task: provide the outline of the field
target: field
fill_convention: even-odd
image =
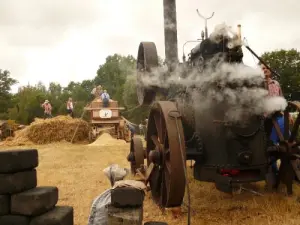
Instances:
[[[10,147],[4,146],[0,146],[0,150],[6,149],[25,148],[35,148],[39,150],[38,182],[38,186],[57,186],[60,192],[59,205],[69,205],[74,207],[75,219],[75,225],[86,225],[92,201],[105,190],[110,187],[110,183],[103,173],[103,169],[111,164],[116,163],[123,167],[130,167],[125,158],[128,153],[129,145],[123,141],[113,139],[104,135],[105,137],[99,139],[93,145],[75,144],[64,142],[42,145]],[[192,179],[190,168],[189,171],[191,193],[192,225],[217,224],[247,225],[254,224],[270,224],[274,225],[285,224],[287,225],[300,224],[300,214],[298,198],[299,188],[295,185],[295,197],[285,197],[284,193],[272,194],[263,193],[263,184],[257,184],[256,187],[264,196],[258,196],[248,192],[236,193],[232,196],[221,193],[215,189],[213,185],[199,182]],[[175,218],[170,210],[166,210],[163,214],[152,201],[149,192],[146,197],[144,209],[144,221],[156,220],[161,221],[165,221],[172,225],[180,225],[187,224],[186,213],[186,207],[183,206],[183,213],[181,217]]]

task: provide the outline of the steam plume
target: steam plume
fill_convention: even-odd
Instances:
[[[178,94],[173,94],[172,98],[179,102],[182,107],[186,107],[193,110],[196,116],[200,115],[205,117],[214,116],[230,122],[244,121],[248,116],[269,114],[273,112],[286,109],[287,103],[283,97],[267,97],[268,93],[264,88],[264,73],[258,68],[252,68],[242,64],[233,64],[222,61],[216,64],[212,63],[200,72],[198,67],[188,70],[182,66],[177,68],[172,74],[168,74],[167,67],[161,67],[153,69],[151,73],[146,74],[142,76],[140,81],[143,86],[155,86],[161,88],[167,89],[176,87]],[[229,43],[235,46],[241,45],[237,35],[232,29],[225,24],[218,25],[210,36],[210,40],[217,41],[220,36],[227,36],[231,38]]]

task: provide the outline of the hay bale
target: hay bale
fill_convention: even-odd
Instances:
[[[58,116],[53,118],[47,119],[41,119],[37,118],[28,126],[20,131],[16,132],[15,136],[11,141],[7,140],[5,144],[10,144],[14,143],[14,145],[27,144],[33,143],[34,144],[46,144],[54,142],[66,141],[70,142],[78,125],[78,128],[75,136],[73,142],[80,142],[87,141],[90,128],[87,122],[81,119],[76,118],[74,119],[69,116]]]

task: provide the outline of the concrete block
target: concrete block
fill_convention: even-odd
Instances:
[[[29,225],[30,218],[29,220],[29,218],[25,216],[15,215],[7,215],[3,216],[0,216],[0,224],[3,225]]]
[[[0,151],[0,173],[11,173],[20,172],[25,170],[29,170],[33,169],[38,166],[38,151],[35,149],[27,149],[23,150],[14,150]]]
[[[10,196],[8,195],[0,195],[0,216],[9,214],[10,210]]]
[[[58,200],[58,188],[56,187],[36,187],[36,188],[16,194],[12,195],[11,198],[11,214],[15,214],[29,216],[36,216],[45,213],[51,209],[57,204]]]
[[[0,195],[3,194],[12,194],[17,193],[34,188],[36,187],[37,183],[37,176],[35,168],[34,170],[25,171],[16,173],[8,174],[0,174]]]
[[[74,217],[73,208],[68,206],[56,206],[55,208],[48,212],[39,216],[32,218],[29,225],[73,225],[74,223]]]
[[[129,187],[117,187],[119,188],[112,189],[111,192],[111,205],[115,207],[121,207],[119,208],[128,207],[138,207],[143,205],[144,197],[145,196],[144,191],[135,188]]]

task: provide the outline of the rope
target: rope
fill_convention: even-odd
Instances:
[[[125,120],[128,124],[136,126],[139,126],[136,124],[131,122],[124,117],[122,115],[121,118]]]
[[[125,111],[125,113],[131,112],[132,111],[142,106],[140,105],[137,106],[129,110]]]
[[[71,141],[72,144],[73,142],[73,140],[78,130],[80,124],[78,123],[72,138]],[[83,112],[80,118],[81,119],[82,119],[86,111],[84,106]],[[87,103],[86,108],[88,105]]]

